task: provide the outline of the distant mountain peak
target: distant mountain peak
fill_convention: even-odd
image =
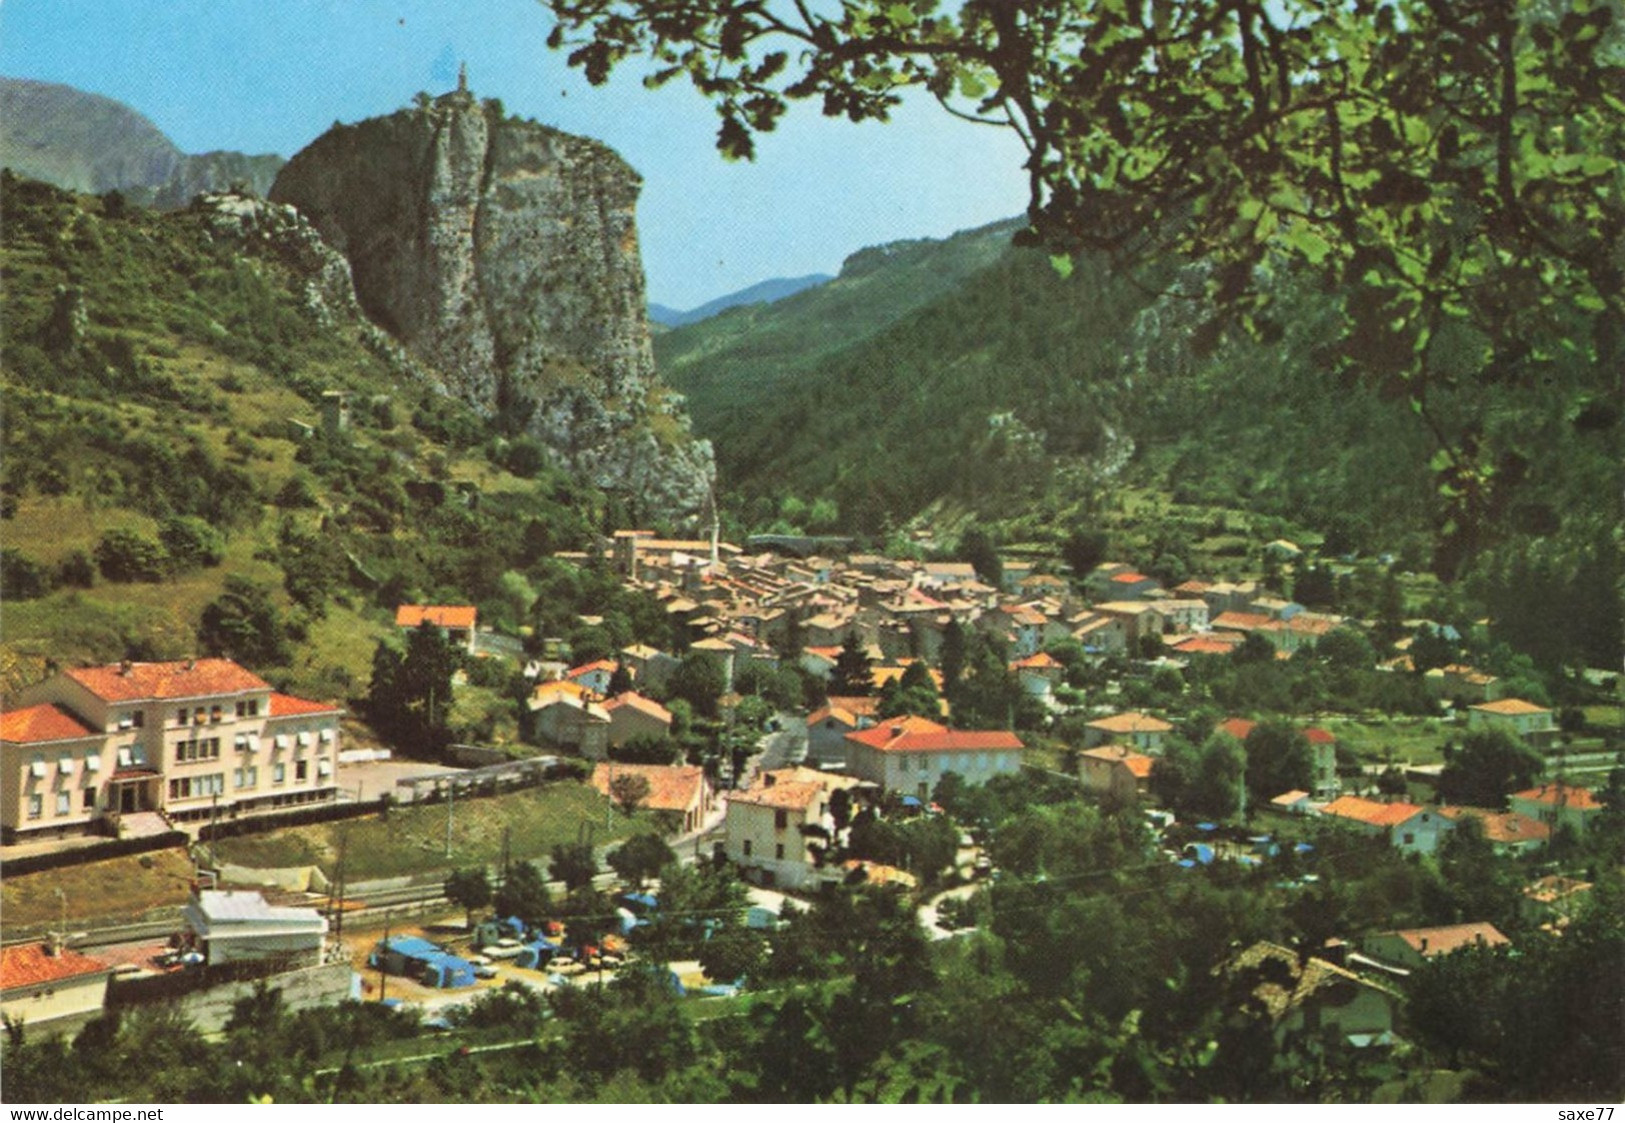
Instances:
[[[798,277],[769,279],[715,299],[690,310],[682,311],[664,305],[651,303],[648,308],[650,321],[666,327],[678,327],[699,322],[731,308],[752,304],[771,304],[835,279],[826,274],[811,274]]]

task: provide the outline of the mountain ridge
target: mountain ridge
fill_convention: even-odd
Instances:
[[[713,299],[686,311],[655,303],[649,304],[649,317],[652,322],[668,328],[683,326],[710,318],[732,307],[758,303],[773,303],[834,279],[831,275],[819,273],[789,278],[771,278]]]
[[[263,196],[284,161],[279,154],[252,155],[223,150],[187,155],[141,112],[115,99],[62,84],[24,78],[0,77],[0,164],[19,174],[69,190],[97,194],[117,189],[131,202],[167,209],[183,208],[199,193],[242,185]]]

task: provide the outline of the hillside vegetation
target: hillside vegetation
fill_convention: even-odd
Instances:
[[[65,664],[122,658],[172,658],[223,648],[280,686],[331,699],[363,695],[377,637],[391,633],[394,605],[413,600],[478,604],[482,620],[515,630],[533,623],[539,587],[552,589],[550,627],[564,628],[574,611],[604,610],[604,583],[581,584],[548,558],[553,551],[581,547],[602,521],[622,518],[605,495],[552,468],[539,442],[493,436],[480,418],[445,397],[373,328],[320,294],[323,285],[302,245],[274,233],[239,238],[204,205],[167,215],[7,176],[7,215],[0,259],[9,305],[0,336],[6,357],[7,453],[4,464],[4,685],[38,678],[47,660]],[[326,433],[320,409],[326,391],[348,393],[350,426]]]
[[[1430,405],[1437,418],[1481,424],[1506,478],[1516,479],[1465,549],[1440,522],[1435,437],[1391,388],[1339,376],[1325,348],[1337,332],[1333,300],[1285,271],[1260,277],[1281,314],[1254,335],[1215,336],[1206,326],[1203,266],[1154,270],[1132,280],[1086,261],[1064,278],[1039,253],[1015,250],[986,230],[893,253],[859,254],[838,279],[812,293],[667,332],[656,344],[664,375],[688,397],[698,432],[715,440],[721,479],[743,526],[855,531],[882,540],[910,524],[951,532],[975,521],[999,541],[1051,554],[1078,528],[1110,531],[1115,543],[1212,559],[1286,533],[1327,544],[1329,553],[1392,554],[1408,569],[1436,568],[1476,598],[1462,610],[1493,612],[1550,662],[1584,656],[1604,666],[1618,662],[1620,613],[1585,610],[1600,595],[1617,607],[1620,592],[1617,375],[1557,356],[1554,376],[1531,385],[1474,383],[1466,378],[1480,341],[1459,328],[1435,345],[1464,375],[1460,389],[1444,378]],[[923,272],[933,275],[927,299],[885,301],[870,295],[906,291]]]

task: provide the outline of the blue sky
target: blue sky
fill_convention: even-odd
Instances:
[[[837,271],[843,257],[864,246],[904,238],[942,235],[1019,213],[1026,202],[1021,149],[1004,131],[957,122],[929,103],[906,106],[891,123],[855,125],[823,118],[815,105],[796,105],[776,133],[761,139],[755,163],[728,164],[715,152],[715,111],[684,85],[647,92],[636,64],[606,88],[593,89],[544,45],[551,18],[536,0],[4,0],[0,7],[0,74],[64,83],[118,99],[146,115],[186,152],[226,149],[292,155],[337,120],[349,122],[401,108],[421,89],[436,94],[454,85],[456,61],[466,60],[475,94],[501,98],[510,112],[608,142],[645,176],[638,221],[651,300],[684,309],[769,277]]]

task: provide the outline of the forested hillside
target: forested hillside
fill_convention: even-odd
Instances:
[[[209,650],[235,655],[280,686],[327,699],[363,695],[377,637],[391,633],[394,606],[405,601],[476,603],[485,622],[517,629],[549,611],[548,634],[567,635],[576,611],[606,612],[625,643],[634,629],[612,583],[585,580],[547,555],[583,545],[602,522],[621,519],[613,500],[551,467],[539,441],[503,435],[447,397],[379,331],[356,315],[346,276],[311,231],[282,207],[241,199],[164,214],[7,176],[3,263],[8,309],[3,325],[7,435],[4,481],[5,686],[37,677],[44,663],[178,657]],[[323,401],[329,390],[347,394],[349,426],[338,432],[323,427]]]
[[[962,236],[832,281],[817,293],[666,333],[657,346],[665,375],[689,396],[697,429],[716,441],[720,476],[742,522],[756,528],[787,520],[809,530],[844,529],[882,537],[919,516],[973,518],[1006,542],[1059,544],[1074,528],[1111,522],[1126,490],[1152,492],[1173,524],[1224,520],[1214,510],[1270,516],[1325,541],[1336,552],[1393,553],[1409,567],[1464,577],[1486,607],[1544,633],[1534,644],[1555,660],[1583,648],[1595,660],[1619,649],[1617,614],[1579,613],[1586,600],[1619,592],[1616,375],[1555,356],[1553,378],[1534,386],[1442,383],[1431,404],[1436,417],[1480,423],[1517,488],[1485,518],[1473,542],[1442,549],[1433,433],[1391,388],[1337,374],[1325,348],[1337,333],[1333,301],[1288,274],[1261,277],[1280,312],[1256,335],[1214,333],[1205,323],[1202,267],[1154,270],[1130,279],[1087,261],[1063,278],[1041,254],[1004,245],[981,267],[937,275],[933,296],[915,306],[859,304],[863,315],[844,319],[839,302],[863,284],[882,291],[905,287],[921,262],[962,249]],[[1477,340],[1459,330],[1436,345],[1468,370]],[[1563,618],[1566,605],[1589,621],[1563,638],[1536,618]],[[786,351],[811,335],[821,342],[791,363]],[[972,242],[985,251],[990,230]]]

